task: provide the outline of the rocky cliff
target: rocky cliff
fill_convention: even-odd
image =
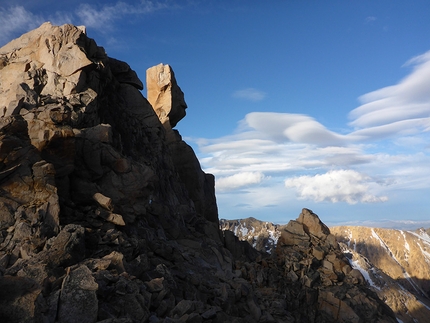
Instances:
[[[147,71],[148,100],[142,96],[143,83],[126,63],[107,56],[104,50],[85,34],[85,28],[70,25],[56,26],[45,24],[0,48],[0,322],[101,322],[105,323],[154,322],[395,322],[394,314],[365,285],[360,273],[349,266],[333,237],[315,214],[306,209],[282,231],[276,251],[270,256],[259,252],[229,232],[219,230],[213,176],[202,171],[194,153],[173,127],[185,116],[186,104],[171,67],[160,64]]]

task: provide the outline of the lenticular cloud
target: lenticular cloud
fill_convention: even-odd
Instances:
[[[318,202],[375,203],[388,201],[389,190],[382,183],[392,184],[397,188],[425,186],[425,171],[407,171],[411,166],[420,164],[421,157],[428,160],[427,146],[430,126],[430,51],[411,60],[406,64],[412,67],[411,73],[397,83],[366,94],[361,97],[361,105],[349,113],[351,130],[341,133],[330,130],[311,116],[302,114],[271,112],[249,112],[241,122],[237,132],[229,136],[212,140],[205,140],[200,148],[206,155],[202,163],[210,167],[205,169],[217,176],[217,192],[240,190],[243,186],[251,188],[246,192],[241,190],[240,194],[247,194],[251,191],[262,190],[263,187],[250,187],[263,181],[262,172],[266,173],[264,189],[270,190],[273,184],[272,193],[279,189],[278,184],[283,182],[288,191],[287,197],[295,190],[299,198]],[[294,172],[309,173],[305,176],[288,177]],[[412,163],[404,163],[409,159]],[[351,166],[355,170],[347,170]],[[428,169],[428,164],[422,169]]]
[[[248,126],[263,134],[268,136],[273,139],[281,142],[288,141],[296,143],[300,143],[313,144],[321,146],[339,145],[343,145],[346,137],[329,130],[313,118],[306,115],[286,113],[262,112],[253,112],[246,115],[245,121]]]
[[[334,171],[330,171],[324,174],[320,174],[313,176],[302,176],[290,178],[284,181],[287,188],[295,188],[300,198],[313,200],[317,202],[328,201],[333,203],[340,202],[346,202],[349,204],[355,204],[358,202],[367,203],[384,202],[389,199],[385,196],[378,197],[370,193],[370,185],[376,183],[370,177],[353,170],[338,170]]]
[[[259,172],[242,172],[231,176],[223,177],[217,179],[216,184],[216,189],[220,191],[226,191],[254,184],[260,183],[264,178],[263,173]]]
[[[380,128],[388,125],[392,125],[390,132],[393,134],[400,133],[405,129],[410,129],[412,127],[422,128],[429,124],[430,102],[430,93],[428,89],[430,85],[430,51],[410,60],[406,65],[413,65],[413,72],[395,85],[390,86],[365,94],[359,98],[363,104],[359,107],[350,112],[350,116],[353,120],[350,124],[358,130],[354,134],[363,134],[359,131],[364,128],[367,132],[372,131],[378,132]]]

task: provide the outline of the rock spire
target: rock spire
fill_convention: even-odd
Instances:
[[[172,137],[172,128],[174,128],[181,119],[185,117],[187,105],[186,105],[183,92],[177,84],[173,70],[169,65],[159,64],[159,65],[149,68],[146,73],[147,89],[147,96],[148,100],[153,107],[158,117],[168,133],[168,138]]]

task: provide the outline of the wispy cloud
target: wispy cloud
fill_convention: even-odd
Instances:
[[[17,35],[28,31],[32,29],[37,27],[44,22],[43,18],[28,11],[22,6],[14,6],[7,8],[0,8],[0,20],[2,24],[0,35],[0,45],[4,44],[10,40]]]
[[[374,16],[368,16],[367,18],[366,16],[365,23],[366,23],[368,24],[373,22],[377,20],[378,19]]]
[[[58,11],[48,14],[36,14],[28,10],[23,6],[12,6],[8,8],[4,8],[0,7],[0,20],[2,24],[0,31],[0,46],[25,32],[38,27],[45,21],[49,21],[55,25],[61,25],[66,23],[70,23],[78,25],[84,25],[89,28],[92,28],[100,32],[112,31],[116,26],[115,24],[122,19],[132,16],[136,16],[148,14],[161,10],[179,8],[179,5],[173,4],[168,2],[141,0],[132,4],[126,2],[120,1],[113,3],[98,5],[87,3],[80,3],[75,10],[70,10]]]
[[[131,4],[121,1],[114,4],[105,4],[101,6],[86,3],[80,5],[76,11],[77,15],[85,26],[100,30],[104,30],[106,27],[110,27],[113,22],[123,18],[126,16],[148,14],[162,9],[166,9],[172,7],[165,3],[154,1],[141,0],[139,3],[135,4],[136,3]]]
[[[54,13],[50,15],[49,15],[46,21],[49,21],[54,25],[73,24],[77,22],[77,20],[72,12],[60,11],[58,11]]]
[[[407,66],[412,68],[410,74],[396,84],[364,95],[360,98],[362,105],[350,112],[350,132],[340,133],[330,130],[311,116],[287,113],[255,112],[247,114],[234,134],[216,139],[206,139],[198,141],[201,162],[206,171],[213,173],[217,179],[217,190],[222,201],[229,201],[224,189],[228,187],[230,195],[233,192],[240,194],[240,199],[253,207],[264,207],[268,202],[258,197],[263,196],[270,199],[270,204],[278,205],[285,201],[299,198],[314,201],[354,203],[378,203],[390,201],[390,195],[402,190],[430,189],[430,183],[430,99],[430,51],[408,61]],[[264,181],[252,180],[248,177],[239,174],[258,174],[259,179],[264,178]],[[246,192],[240,190],[247,177]]]
[[[233,93],[233,97],[246,100],[253,101],[259,101],[263,100],[266,96],[266,93],[262,91],[258,90],[254,88],[247,88],[240,90],[236,91]]]

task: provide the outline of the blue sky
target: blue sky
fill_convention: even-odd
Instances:
[[[187,116],[177,126],[184,139],[195,149],[204,170],[215,175],[220,218],[242,218],[251,216],[276,223],[285,223],[297,217],[303,207],[311,208],[329,225],[341,223],[399,225],[405,221],[416,221],[412,225],[430,226],[430,18],[430,1],[250,1],[54,1],[46,0],[36,1],[2,0],[0,7],[0,46],[48,20],[57,25],[68,23],[86,26],[88,35],[107,51],[108,55],[127,62],[145,82],[145,69],[160,63],[171,64],[188,105]]]

